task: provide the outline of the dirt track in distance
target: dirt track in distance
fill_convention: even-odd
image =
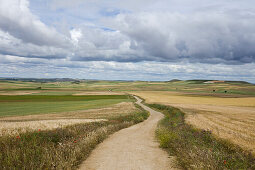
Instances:
[[[137,98],[138,104],[150,112],[150,116],[147,120],[143,122],[115,133],[98,146],[91,154],[89,158],[81,165],[80,169],[93,170],[117,170],[121,169],[130,170],[161,170],[176,169],[175,167],[174,158],[170,158],[166,152],[159,148],[159,144],[155,140],[155,132],[158,121],[163,118],[163,114],[155,111],[141,104],[141,100]]]

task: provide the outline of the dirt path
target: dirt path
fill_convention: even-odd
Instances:
[[[102,143],[95,149],[87,160],[81,165],[80,169],[89,170],[163,170],[174,169],[174,158],[170,158],[166,152],[159,148],[159,144],[155,140],[155,132],[158,121],[163,118],[162,114],[151,109],[145,105],[141,104],[141,100],[137,97],[137,104],[138,104],[150,112],[150,116],[147,120],[143,122],[128,128],[122,130],[114,134],[107,139]]]

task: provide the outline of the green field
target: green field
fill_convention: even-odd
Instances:
[[[139,81],[97,81],[81,80],[77,82],[72,81],[62,82],[57,82],[47,81],[43,82],[35,81],[20,81],[0,80],[0,95],[2,93],[27,91],[32,92],[37,92],[31,95],[71,95],[75,93],[90,91],[113,91],[117,92],[122,91],[173,91],[191,93],[218,94],[225,94],[226,90],[228,95],[242,95],[255,96],[255,85],[246,82],[234,81],[229,81],[213,83],[207,83],[206,84],[207,80],[198,80],[176,81],[155,82]]]
[[[0,96],[0,117],[7,116],[27,115],[36,114],[40,114],[51,113],[81,110],[100,108],[122,102],[132,101],[132,99],[129,99],[129,96],[121,95],[112,95],[82,96],[41,96],[23,95],[21,96]]]
[[[128,93],[133,94],[137,94],[147,100],[153,99],[155,103],[173,101],[183,104],[203,104],[212,105],[224,107],[231,106],[236,103],[241,108],[240,104],[249,102],[253,104],[255,93],[255,85],[247,82],[229,81],[192,80],[182,81],[177,80],[173,81],[157,82],[135,81],[107,81],[85,80],[73,80],[65,81],[40,79],[36,80],[29,79],[25,80],[0,80],[0,118],[8,123],[15,123],[8,127],[12,127],[17,124],[15,121],[25,123],[37,121],[65,119],[69,121],[74,118],[81,119],[101,118],[109,120],[105,122],[93,123],[88,123],[49,130],[42,133],[36,132],[21,133],[19,137],[22,139],[22,143],[13,143],[15,137],[3,136],[0,141],[0,158],[2,153],[4,153],[0,165],[4,170],[7,167],[21,167],[26,166],[29,170],[42,165],[47,169],[71,169],[77,166],[87,157],[89,153],[95,146],[109,135],[121,129],[142,121],[148,117],[148,113],[141,109],[139,111],[127,112],[129,107],[131,111],[133,104],[129,103],[125,103],[113,106],[111,105],[123,102],[132,102],[135,100],[129,95],[122,95]],[[162,147],[168,151],[170,156],[175,155],[180,166],[186,169],[254,169],[254,156],[247,150],[243,149],[227,140],[216,135],[209,130],[197,129],[191,125],[186,123],[185,116],[186,114],[178,109],[167,106],[153,104],[149,106],[163,112],[165,117],[159,124],[156,135]],[[105,109],[100,110],[95,110],[67,113],[64,112],[103,108],[109,106],[107,114]],[[88,128],[91,128],[91,135],[96,135],[95,138],[87,138]],[[246,119],[241,119],[241,124],[250,127],[249,123],[245,123]],[[246,122],[253,122],[253,118],[249,116]],[[43,138],[37,138],[38,134],[44,134]],[[19,117],[14,116],[35,115],[37,116]],[[233,125],[242,128],[235,121]],[[39,116],[39,114],[53,114]],[[60,146],[59,141],[65,144]],[[213,117],[212,121],[217,119]]]
[[[133,81],[98,81],[94,80],[64,81],[37,80],[28,80],[24,81],[18,80],[0,80],[0,117],[6,116],[23,115],[61,112],[68,111],[81,110],[95,108],[99,108],[125,101],[131,101],[126,95],[88,95],[74,96],[73,94],[88,92],[121,92],[144,91],[166,91],[179,92],[185,95],[198,95],[224,97],[240,97],[255,96],[255,85],[245,82],[229,81],[213,83],[207,83],[207,80],[193,80],[181,81],[177,80],[173,81],[159,82]],[[26,95],[22,95],[23,92]]]
[[[32,95],[16,95],[12,96],[4,95],[0,95],[0,101],[1,103],[6,102],[47,102],[52,102],[71,101],[85,101],[98,100],[117,99],[128,99],[128,96],[122,95],[91,95],[81,96],[63,95]]]

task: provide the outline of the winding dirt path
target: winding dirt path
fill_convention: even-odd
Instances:
[[[174,165],[174,158],[170,158],[166,152],[159,148],[159,144],[155,140],[155,132],[158,121],[163,118],[163,114],[157,112],[142,104],[140,99],[136,97],[138,104],[150,112],[150,116],[147,120],[143,122],[125,129],[119,131],[115,133],[98,146],[95,150],[93,150],[89,158],[81,165],[80,169],[85,170],[163,170],[176,169]]]

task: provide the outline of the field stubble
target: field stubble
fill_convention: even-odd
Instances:
[[[159,125],[157,130],[156,135],[160,142],[160,146],[168,151],[170,155],[176,155],[179,165],[185,169],[254,169],[255,161],[255,157],[251,153],[246,151],[242,149],[237,145],[235,145],[226,140],[220,139],[211,134],[211,131],[198,129],[185,122],[185,113],[179,109],[169,106],[162,105],[156,104],[148,104],[152,107],[161,111],[166,115],[161,121]]]
[[[192,104],[199,105],[203,104],[203,105],[224,106],[232,106],[251,107],[255,107],[255,97],[235,97],[235,95],[232,96],[234,97],[229,97],[227,98],[223,97],[203,96],[198,94],[196,95],[190,95],[183,93],[178,92],[158,91],[146,91],[142,92],[133,92],[131,93],[142,97],[148,102],[151,103],[155,102],[159,103],[178,104]]]
[[[222,112],[204,111],[198,110],[186,109],[182,109],[186,114],[187,112],[186,122],[193,125],[198,128],[202,129],[206,129],[210,131],[214,134],[220,137],[228,140],[236,144],[237,144],[245,149],[251,151],[254,155],[255,153],[255,112],[251,113],[244,113]]]
[[[104,121],[109,118],[121,115],[127,115],[138,110],[131,102],[122,102],[109,107],[98,109],[83,110],[79,111],[63,112],[55,114],[46,114],[32,115],[22,116],[6,117],[0,118],[0,135],[10,134],[17,135],[17,134],[29,131],[38,131],[38,129],[43,130],[50,130],[75,124],[83,123],[100,121]]]
[[[208,130],[218,137],[228,140],[235,144],[237,144],[246,150],[250,151],[255,155],[255,97],[235,98],[226,98],[198,96],[185,96],[185,94],[170,92],[138,92],[134,93],[146,99],[146,102],[153,103],[160,103],[176,107],[182,109],[186,114],[185,118],[186,122],[196,127],[196,128]]]

